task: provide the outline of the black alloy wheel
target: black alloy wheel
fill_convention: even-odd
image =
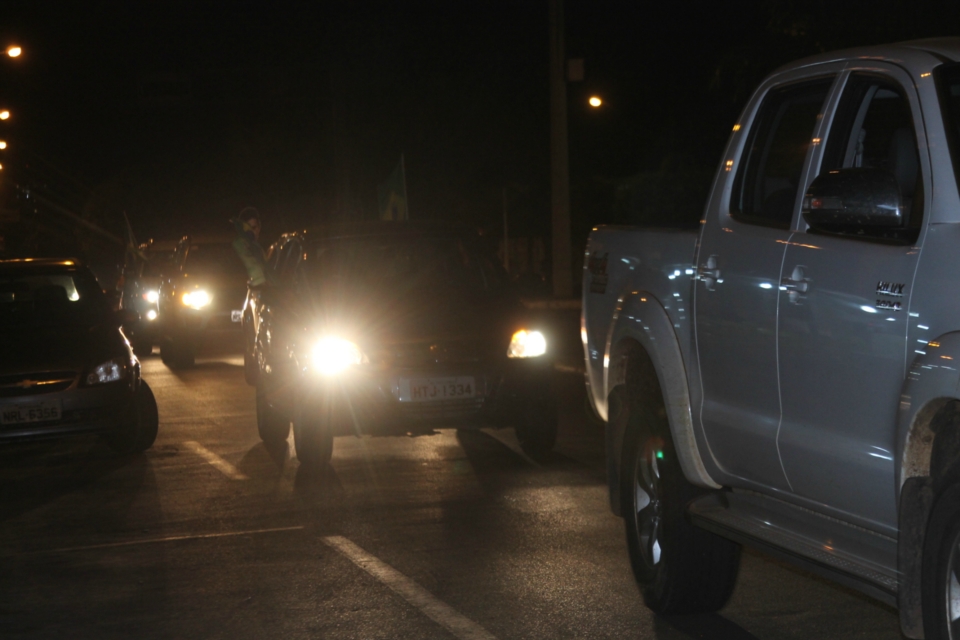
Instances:
[[[942,487],[935,500],[924,540],[922,575],[922,593],[924,632],[927,640],[960,640],[960,472],[949,473],[950,480],[939,483]]]

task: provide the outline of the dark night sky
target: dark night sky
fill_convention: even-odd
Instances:
[[[517,234],[549,234],[548,0],[464,2],[306,2],[302,3],[210,2],[48,2],[7,0],[0,8],[0,44],[16,41],[27,50],[21,61],[0,60],[0,100],[14,111],[14,119],[0,125],[10,145],[3,163],[9,167],[41,164],[65,181],[82,183],[75,205],[106,225],[126,210],[139,236],[177,237],[186,231],[225,229],[227,219],[245,205],[256,205],[265,216],[267,233],[338,217],[376,217],[375,189],[405,153],[412,217],[453,219],[484,225],[499,234],[505,186]],[[575,224],[582,228],[607,218],[617,180],[668,165],[712,168],[730,127],[754,83],[778,64],[821,49],[926,35],[950,35],[958,17],[952,3],[855,0],[839,8],[828,2],[753,1],[652,3],[566,0],[568,54],[586,59],[587,80],[569,87],[572,194]],[[590,112],[584,100],[594,90],[605,97],[604,109]]]

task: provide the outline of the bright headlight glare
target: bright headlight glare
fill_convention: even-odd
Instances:
[[[158,316],[157,311],[153,309],[151,309],[147,311],[146,316],[147,320],[151,321],[155,320]]]
[[[361,364],[363,357],[358,345],[344,339],[335,337],[327,337],[320,340],[314,347],[312,351],[312,360],[314,368],[321,374],[330,376],[338,374],[351,366]]]
[[[93,369],[86,378],[87,385],[101,384],[116,381],[122,379],[125,374],[125,366],[122,360],[111,360],[101,364]]]
[[[207,292],[203,290],[195,290],[195,291],[184,293],[182,299],[183,304],[194,309],[200,309],[210,304],[211,298]]]
[[[513,334],[507,353],[508,357],[513,358],[526,358],[542,356],[546,353],[546,338],[540,331],[534,331],[520,330]]]
[[[158,291],[154,290],[149,290],[143,293],[143,298],[149,303],[154,304],[158,302],[159,298]]]

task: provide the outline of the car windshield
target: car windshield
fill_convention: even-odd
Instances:
[[[174,262],[175,254],[173,250],[160,251],[150,252],[142,270],[142,277],[159,277],[169,270],[169,267],[173,266]]]
[[[231,244],[224,241],[224,243],[198,244],[192,244],[187,254],[184,268],[187,273],[208,275],[215,274],[241,278],[245,281],[248,276],[246,268]]]
[[[106,300],[92,276],[86,276],[81,272],[52,272],[9,275],[0,275],[0,326],[5,328],[14,327],[65,325],[91,325],[102,319],[107,309]]]
[[[308,252],[307,272],[312,287],[323,287],[334,279],[341,288],[345,287],[357,292],[394,295],[400,292],[456,292],[481,296],[503,289],[505,279],[496,261],[476,244],[454,236],[418,237],[397,237],[375,236],[371,237],[332,239],[316,243]]]

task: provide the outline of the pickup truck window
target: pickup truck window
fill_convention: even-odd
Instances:
[[[909,103],[902,88],[887,78],[868,74],[853,74],[846,84],[827,139],[821,172],[847,168],[873,168],[888,171],[895,176],[900,187],[905,223],[904,229],[877,229],[854,227],[844,232],[860,237],[914,241],[917,237],[922,216],[922,180],[915,131]]]
[[[787,229],[791,223],[802,171],[815,128],[834,78],[823,78],[815,81],[795,84],[769,92],[760,108],[751,130],[734,186],[731,210],[735,218],[744,222]]]
[[[957,177],[958,187],[960,187],[960,65],[956,64],[942,65],[937,70],[938,86],[945,128],[949,145],[953,159],[953,164]]]

